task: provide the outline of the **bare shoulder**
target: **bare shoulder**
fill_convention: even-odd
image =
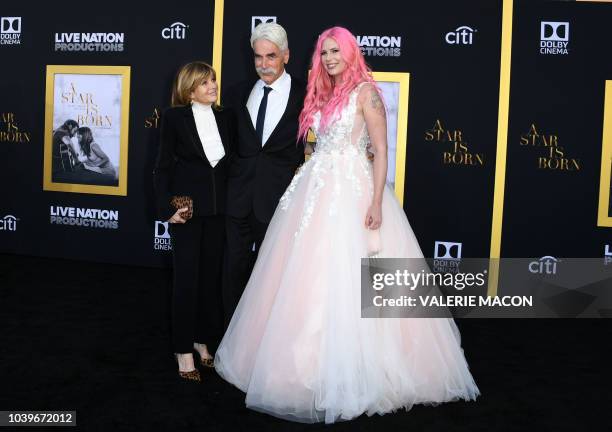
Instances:
[[[361,102],[365,102],[369,100],[372,92],[376,92],[376,90],[373,84],[368,82],[362,82],[362,83],[358,85],[359,89],[358,96],[359,101]]]
[[[362,84],[359,90],[358,100],[361,107],[364,113],[373,113],[386,117],[385,107],[383,102],[375,86],[371,83],[365,82],[367,83]]]

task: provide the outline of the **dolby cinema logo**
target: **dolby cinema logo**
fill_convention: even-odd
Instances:
[[[167,222],[155,221],[154,240],[154,250],[163,251],[172,251],[171,238],[169,232],[169,223]]]
[[[252,16],[251,28],[251,32],[253,32],[255,28],[259,25],[263,23],[276,23],[277,21],[277,17],[275,16]]]
[[[462,243],[450,242],[439,241],[435,241],[434,254],[434,259],[442,259],[459,260],[461,259]]]
[[[569,22],[557,22],[541,21],[540,38],[540,54],[547,55],[568,55],[569,33],[570,29]]]
[[[19,45],[21,42],[21,17],[0,17],[0,45]]]
[[[439,241],[435,241],[434,248],[434,255],[433,268],[434,272],[445,273],[458,273],[462,255],[462,243],[458,242]]]
[[[167,27],[162,29],[161,34],[162,38],[166,40],[182,40],[186,39],[186,30],[189,26],[180,22],[176,22]]]
[[[393,57],[399,57],[401,54],[401,36],[356,36],[357,41],[364,56]]]

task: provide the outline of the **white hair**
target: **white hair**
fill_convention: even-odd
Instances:
[[[262,39],[267,40],[277,45],[281,52],[284,52],[288,50],[288,41],[285,29],[280,25],[276,23],[261,23],[254,29],[250,39],[251,47],[254,48],[255,41]]]

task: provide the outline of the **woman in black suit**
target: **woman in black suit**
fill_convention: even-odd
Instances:
[[[172,305],[172,338],[180,376],[186,380],[201,381],[199,372],[194,363],[193,349],[199,353],[198,362],[207,367],[214,367],[212,355],[222,336],[223,322],[221,284],[225,226],[226,186],[228,161],[232,152],[233,121],[230,112],[216,105],[217,93],[216,73],[209,64],[197,61],[185,65],[178,72],[173,86],[172,107],[165,111],[162,119],[160,148],[154,172],[154,180],[158,211],[161,219],[170,222],[169,229],[172,241],[174,271]],[[170,204],[174,196],[189,196],[193,203],[193,215],[189,220],[184,219],[188,207],[177,209]]]

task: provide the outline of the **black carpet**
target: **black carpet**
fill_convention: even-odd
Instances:
[[[416,406],[410,411],[358,419],[329,426],[292,423],[245,409],[244,394],[223,381],[212,370],[204,371],[201,385],[179,382],[169,338],[170,272],[164,270],[0,254],[0,410],[77,410],[77,426],[64,430],[119,431],[259,431],[343,430],[348,431],[559,431],[612,430],[610,385],[612,362],[612,320],[458,320],[463,346],[472,372],[482,394],[476,402],[455,402],[433,407]],[[42,429],[19,427],[21,431]]]

